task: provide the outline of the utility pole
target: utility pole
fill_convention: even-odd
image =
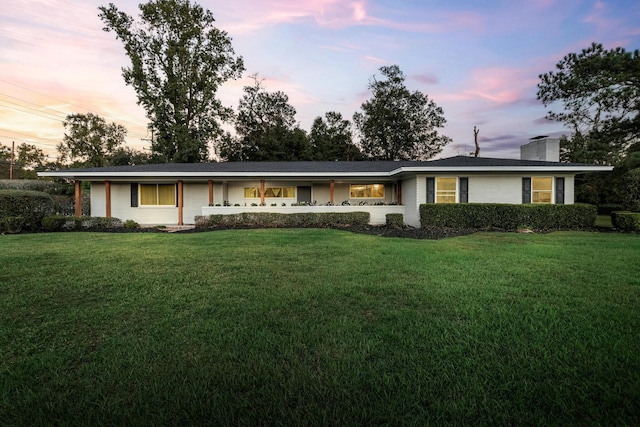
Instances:
[[[12,141],[12,146],[10,164],[10,174],[9,179],[12,180],[13,180],[13,170],[15,155],[15,141]]]

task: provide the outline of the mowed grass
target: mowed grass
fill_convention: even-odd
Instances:
[[[419,425],[440,424],[507,425],[636,425],[640,423],[640,236],[610,233],[564,232],[546,234],[484,233],[437,241],[385,238],[332,230],[287,230],[236,230],[189,234],[123,234],[71,233],[0,236],[0,425]]]

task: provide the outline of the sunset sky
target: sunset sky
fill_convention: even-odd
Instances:
[[[624,0],[495,0],[201,0],[197,2],[212,12],[219,28],[230,34],[236,53],[245,59],[245,79],[226,83],[219,94],[224,104],[236,108],[250,74],[258,73],[268,91],[284,90],[296,110],[301,127],[308,131],[315,117],[334,110],[350,119],[370,95],[367,86],[370,78],[384,65],[398,64],[406,75],[408,88],[428,94],[443,110],[448,123],[441,132],[454,140],[438,157],[444,157],[472,152],[474,124],[480,131],[481,157],[519,157],[518,147],[534,136],[567,134],[562,124],[545,121],[545,107],[535,99],[539,74],[552,70],[557,62],[569,52],[577,52],[596,41],[608,48],[621,46],[628,50],[640,49],[640,1]],[[129,132],[127,144],[135,149],[148,148],[147,120],[133,90],[124,84],[120,70],[130,62],[115,34],[103,31],[97,8],[109,2],[90,0],[3,0],[0,10],[0,144],[10,146],[12,141],[34,144],[53,157],[65,131],[61,123],[67,114],[93,112],[125,126]],[[138,1],[112,0],[120,10],[138,16]]]

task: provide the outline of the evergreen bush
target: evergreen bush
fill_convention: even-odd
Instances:
[[[616,228],[623,231],[640,232],[640,212],[619,211],[611,212],[611,217],[612,225]]]
[[[12,217],[6,217],[0,218],[0,234],[6,234],[4,233],[13,234],[20,233],[20,232],[24,226],[25,222],[24,218],[20,216],[14,216]]]
[[[542,231],[569,229],[574,230],[591,228],[595,222],[596,212],[595,206],[583,204],[562,205],[510,204],[465,204],[424,204],[420,206],[420,214],[421,228],[438,227],[461,229],[498,229],[508,231],[514,231],[520,228],[527,228]]]
[[[0,218],[13,217],[22,217],[24,220],[24,229],[32,231],[40,229],[42,224],[42,219],[46,216],[52,215],[54,211],[53,201],[50,195],[46,193],[38,191],[22,190],[0,190]]]
[[[388,228],[392,228],[399,229],[403,228],[404,222],[404,218],[403,214],[397,213],[388,213],[390,214],[386,214],[386,225]]]
[[[342,227],[366,225],[370,222],[370,214],[366,212],[334,213],[298,213],[288,214],[264,212],[246,212],[235,214],[217,214],[206,216],[196,216],[195,221],[196,228],[222,228],[245,227],[249,226],[254,227],[292,227],[307,228],[316,227],[320,228],[325,227]]]
[[[66,216],[58,215],[53,216],[45,216],[42,220],[42,226],[43,230],[49,232],[58,231],[62,231],[67,222],[72,218]]]

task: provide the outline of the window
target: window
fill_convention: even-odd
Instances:
[[[456,201],[457,178],[436,178],[436,203],[455,203]]]
[[[244,190],[244,198],[260,198],[260,193],[259,188],[253,187],[245,187]]]
[[[350,184],[350,198],[385,198],[384,184]]]
[[[553,179],[550,177],[533,177],[531,181],[531,199],[532,203],[536,204],[548,204],[552,203]]]
[[[461,177],[457,178],[453,177],[446,177],[440,178],[426,177],[427,191],[426,203],[468,203],[469,193],[469,177]]]
[[[265,190],[265,198],[295,198],[295,187],[267,187]],[[255,187],[244,187],[244,198],[260,198],[260,189]]]
[[[176,206],[176,189],[174,184],[139,184],[140,204],[142,206]]]
[[[265,198],[295,198],[295,187],[268,187],[265,191]]]

